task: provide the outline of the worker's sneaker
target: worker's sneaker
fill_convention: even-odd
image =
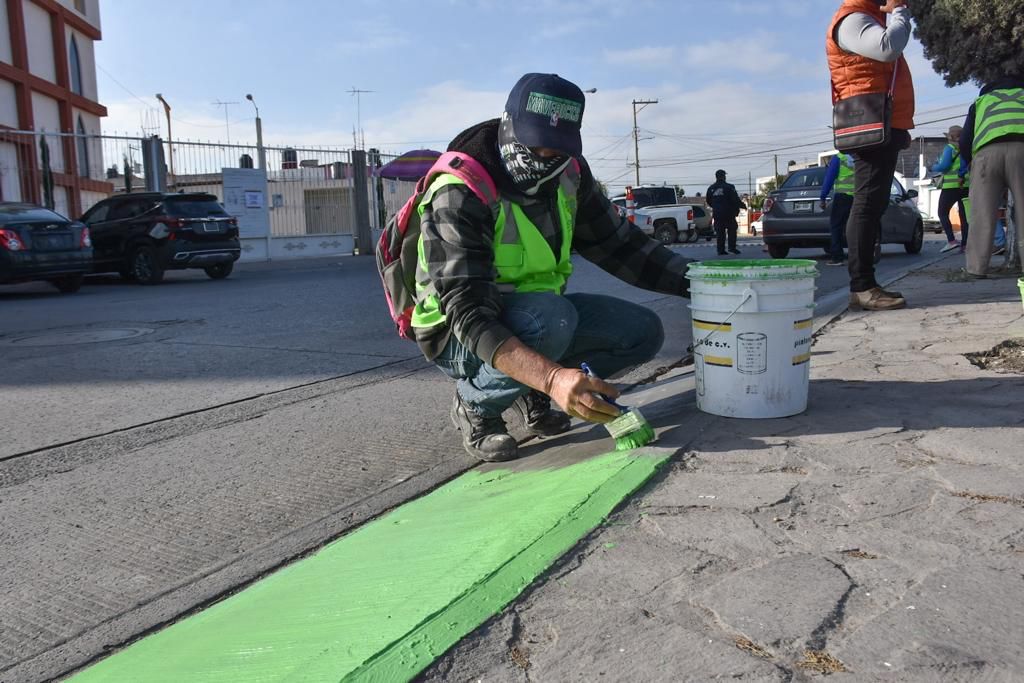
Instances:
[[[512,408],[521,418],[527,430],[534,435],[543,436],[553,436],[569,431],[571,424],[571,418],[563,412],[551,409],[551,400],[547,395],[535,390],[531,390],[513,402]]]
[[[464,449],[472,456],[484,461],[499,462],[513,459],[518,456],[518,445],[514,438],[509,435],[504,420],[500,417],[483,417],[471,409],[456,392],[450,415],[453,423],[462,434]]]
[[[906,300],[901,296],[893,296],[893,293],[886,292],[879,287],[874,288],[861,292],[851,292],[849,299],[849,307],[853,310],[890,310],[902,308],[906,307]]]
[[[741,252],[738,248],[734,247],[728,249],[728,252],[732,254],[737,255],[741,254]]]
[[[841,259],[830,259],[826,261],[826,265],[831,266],[842,266],[846,265],[846,260],[839,258]]]
[[[944,253],[952,251],[960,246],[960,244],[956,239],[951,241],[947,242],[947,244],[940,249],[940,253]]]

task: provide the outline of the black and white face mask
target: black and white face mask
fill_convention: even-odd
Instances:
[[[536,194],[544,183],[559,175],[569,163],[570,157],[565,155],[549,158],[543,158],[534,154],[515,137],[511,120],[507,114],[503,114],[498,133],[499,151],[505,168],[517,189],[526,195],[531,196]]]

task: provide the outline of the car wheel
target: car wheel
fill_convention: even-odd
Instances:
[[[667,220],[659,221],[654,224],[654,237],[662,243],[666,245],[673,244],[678,240],[678,231],[674,222]]]
[[[911,241],[904,244],[905,249],[908,254],[917,254],[922,250],[924,233],[923,223],[919,220],[915,226],[913,235]]]
[[[219,263],[205,268],[204,271],[211,279],[223,279],[229,276],[233,269],[233,262],[229,261],[227,262]]]
[[[158,284],[162,281],[164,274],[164,269],[159,263],[155,249],[148,245],[139,245],[133,249],[130,260],[131,266],[130,271],[135,280],[146,285]]]
[[[62,293],[73,293],[78,291],[83,283],[84,275],[79,274],[60,277],[48,281],[53,285]]]
[[[768,252],[772,258],[783,259],[788,256],[790,250],[789,246],[777,244],[768,244]]]
[[[685,242],[690,243],[696,242],[699,236],[698,231],[695,227],[694,229],[688,231],[685,236]]]

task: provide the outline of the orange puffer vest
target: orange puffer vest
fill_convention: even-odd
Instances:
[[[826,41],[826,50],[832,85],[832,99],[834,103],[838,100],[861,94],[888,91],[893,73],[893,64],[878,61],[842,50],[835,39],[835,32],[839,22],[849,15],[860,12],[872,16],[884,27],[886,23],[885,15],[880,11],[878,3],[873,0],[845,0],[834,16],[829,26]],[[914,128],[914,90],[910,69],[902,55],[895,64],[898,69],[894,89],[892,123],[892,128],[908,130]]]

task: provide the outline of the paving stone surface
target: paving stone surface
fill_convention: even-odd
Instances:
[[[987,350],[1008,338],[1024,338],[1024,312],[1015,280],[1004,278],[965,283],[945,281],[948,267],[940,264],[903,278],[897,285],[911,304],[906,310],[878,313],[846,313],[823,329],[814,342],[807,413],[786,419],[734,420],[698,413],[685,371],[647,389],[653,423],[663,429],[659,446],[679,448],[673,465],[515,604],[439,660],[422,679],[505,681],[590,680],[680,681],[731,680],[816,680],[827,674],[839,681],[1024,681],[1024,376],[978,369],[962,354]]]

